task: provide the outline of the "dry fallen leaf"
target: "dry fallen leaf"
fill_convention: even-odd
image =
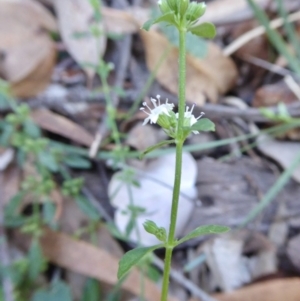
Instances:
[[[117,283],[118,258],[103,250],[95,247],[85,242],[76,240],[65,234],[59,233],[48,229],[44,231],[44,233],[40,241],[45,256],[52,262],[62,267],[89,277],[91,277],[112,285]],[[136,295],[140,294],[140,284],[141,275],[135,268],[125,280],[123,284],[123,288]],[[160,301],[160,292],[158,288],[154,283],[147,279],[144,279],[145,291],[144,289],[145,298],[150,301]],[[169,297],[168,301],[176,301],[176,299]]]
[[[56,50],[50,45],[48,46],[53,48],[52,49],[46,59],[44,60],[21,81],[17,82],[12,85],[12,92],[14,96],[21,97],[29,97],[35,95],[39,92],[43,91],[48,85],[50,81],[53,67],[54,67],[56,60]]]
[[[132,6],[127,9],[116,9],[102,5],[101,9],[101,13],[103,18],[103,22],[104,28],[106,34],[112,34],[116,35],[129,34],[135,33],[140,30],[142,24],[146,22],[151,16],[151,9],[147,8],[144,8],[136,6]],[[37,0],[49,6],[53,6],[53,0]]]
[[[284,79],[273,84],[264,85],[256,90],[252,103],[254,107],[263,107],[274,106],[280,103],[281,102],[287,105],[293,102],[297,101],[295,96],[291,90],[288,87],[284,81]]]
[[[287,279],[281,279],[264,282],[252,285],[230,293],[224,294],[220,294],[213,296],[219,301],[274,301],[300,301],[300,278],[291,278]]]
[[[212,296],[218,301],[300,301],[300,278],[287,278],[285,279],[278,279],[259,283],[248,286],[232,292],[223,294],[216,294]],[[192,298],[188,301],[198,301],[200,299]]]
[[[12,85],[12,91],[15,96],[24,97],[33,96],[45,88],[49,82],[56,57],[56,50],[50,36],[49,32],[57,30],[56,24],[52,15],[40,4],[34,1],[28,0],[4,0],[0,2],[0,42],[1,40],[0,50],[2,57],[0,64],[0,76],[9,81]]]
[[[63,197],[63,206],[62,215],[60,216],[59,223],[60,228],[64,233],[72,235],[88,225],[90,221],[88,216],[80,209],[74,200],[68,197]],[[119,244],[112,237],[107,229],[104,225],[100,225],[95,232],[97,246],[113,255],[117,257],[120,257],[124,254]],[[86,234],[79,236],[83,239],[90,239],[89,233],[84,233]]]
[[[0,187],[2,203],[3,206],[7,205],[10,201],[12,197],[13,197],[19,192],[20,186],[21,177],[21,173],[20,169],[16,166],[15,165],[11,165],[5,170],[0,173]]]
[[[138,122],[135,126],[130,129],[127,136],[126,143],[137,150],[144,150],[160,142],[161,135],[158,134],[160,133],[157,129],[150,125],[146,125],[142,126],[142,122]]]
[[[298,142],[282,141],[276,140],[268,136],[261,134],[257,140],[257,146],[260,151],[267,156],[271,158],[277,162],[285,169],[290,167],[292,163],[298,155],[300,150],[300,143]],[[292,178],[300,184],[300,166],[292,173]]]
[[[233,62],[230,58],[224,56],[219,48],[210,41],[208,45],[207,55],[204,59],[200,59],[187,54],[186,91],[186,96],[187,100],[201,106],[205,103],[205,95],[213,102],[217,102],[218,96],[229,90],[234,84],[237,77],[237,70]],[[144,43],[148,68],[153,72],[157,64],[163,55],[167,56],[161,65],[156,75],[157,80],[168,90],[177,95],[178,83],[178,52],[177,48],[173,47],[164,36],[159,33],[152,30],[148,32],[140,31]]]
[[[0,171],[4,171],[11,163],[13,161],[15,152],[13,148],[6,148],[0,147]]]
[[[132,7],[127,10],[119,10],[107,7],[103,7],[101,11],[103,15],[103,22],[106,33],[118,35],[135,33],[139,31],[142,24],[147,21],[150,17],[150,10],[138,7]]]
[[[87,132],[84,128],[68,119],[67,118],[52,112],[46,109],[39,109],[32,111],[31,116],[34,122],[44,129],[70,139],[76,142],[86,146],[90,146],[93,141],[93,136]]]
[[[106,47],[106,36],[104,33],[103,24],[99,22],[94,22],[94,12],[92,6],[89,1],[71,0],[56,0],[54,3],[55,9],[58,16],[58,20],[60,29],[60,33],[65,44],[71,56],[76,60],[78,64],[81,64],[84,71],[91,80],[95,74],[95,69],[90,66],[86,66],[82,65],[87,63],[96,67],[99,61],[99,57],[103,55]],[[95,28],[100,32],[98,37],[93,36],[91,32],[91,27]]]

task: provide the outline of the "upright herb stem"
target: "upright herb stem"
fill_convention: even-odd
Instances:
[[[177,128],[178,133],[176,141],[176,158],[174,186],[173,191],[172,206],[171,211],[169,232],[168,237],[168,241],[166,247],[165,262],[164,266],[163,285],[162,290],[161,301],[166,301],[168,297],[169,280],[171,265],[172,254],[175,242],[175,233],[179,200],[181,180],[182,162],[182,155],[184,139],[183,134],[183,126],[185,106],[186,64],[186,47],[185,43],[186,31],[182,26],[179,30],[179,105],[178,130]]]
[[[185,106],[185,100],[186,72],[186,29],[187,28],[183,27],[179,29],[179,94],[179,106],[178,110],[179,114],[178,123],[178,132],[182,134],[183,129],[183,125]],[[183,139],[181,135],[179,135],[181,139]]]

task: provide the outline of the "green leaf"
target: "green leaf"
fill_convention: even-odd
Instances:
[[[262,107],[260,108],[259,109],[260,113],[265,117],[269,119],[277,119],[277,115],[270,109],[268,108]]]
[[[55,158],[53,154],[49,152],[43,151],[38,153],[38,158],[40,163],[51,171],[53,172],[57,172],[59,168]]]
[[[143,152],[140,156],[140,160],[141,159],[147,154],[151,152],[156,149],[160,148],[166,145],[173,143],[175,143],[175,140],[166,140],[162,141],[148,148],[144,151]]]
[[[157,23],[164,22],[168,22],[168,23],[176,25],[175,18],[175,16],[173,12],[172,12],[165,14],[160,16],[160,17],[153,19],[151,19],[144,23],[144,25],[142,27],[143,30],[149,31],[150,27],[155,24]]]
[[[9,203],[5,206],[4,213],[6,218],[14,216],[18,216],[20,215],[19,212],[18,212],[24,197],[25,197],[26,193],[24,192],[20,192],[10,199]]]
[[[23,123],[24,131],[24,132],[30,136],[30,137],[35,138],[39,138],[41,135],[41,131],[40,129],[32,120],[28,119]]]
[[[136,225],[136,218],[132,213],[130,217],[130,218],[127,224],[125,229],[125,233],[126,237],[129,237]]]
[[[291,117],[288,111],[287,107],[284,103],[280,102],[277,107],[278,109],[278,114],[280,118],[280,119],[284,120],[288,120],[287,121],[291,119]]]
[[[218,234],[227,232],[231,229],[229,227],[216,225],[204,225],[206,226],[201,226],[195,229],[191,232],[182,238],[180,239],[176,245],[178,245],[188,240],[195,238],[199,236],[211,234]]]
[[[161,274],[159,270],[155,267],[150,264],[146,266],[146,274],[149,279],[156,283],[160,283],[159,282],[161,278]]]
[[[17,228],[21,227],[25,224],[26,220],[26,217],[20,216],[13,216],[11,217],[5,217],[4,224],[6,227],[13,228]]]
[[[277,113],[272,110],[268,108],[260,108],[260,113],[265,117],[273,121],[277,121],[278,122],[282,121],[283,122],[287,122],[292,121],[293,118],[290,115],[285,104],[283,103],[279,103],[277,107]]]
[[[69,155],[64,158],[64,163],[70,167],[74,168],[83,169],[89,169],[91,166],[91,162],[88,160],[78,155]]]
[[[80,196],[75,197],[75,201],[80,210],[88,216],[91,220],[95,221],[99,221],[101,218],[100,214],[98,212],[94,206],[89,202],[89,200],[84,197]]]
[[[147,30],[145,31],[149,31],[149,30],[154,23],[155,23],[155,19],[151,19],[147,21],[146,21],[141,28],[142,29]]]
[[[189,30],[191,33],[200,37],[206,38],[210,39],[215,37],[216,33],[216,29],[214,25],[213,24],[209,22],[206,22],[191,28]]]
[[[9,82],[8,84],[8,82],[2,79],[0,79],[0,95],[3,96],[7,96],[7,98],[10,94]]]
[[[46,200],[43,205],[42,212],[43,221],[52,228],[54,229],[56,225],[55,218],[56,209],[54,203],[50,200]]]
[[[5,297],[3,292],[3,288],[1,286],[0,289],[0,300],[5,300]]]
[[[168,12],[170,13],[167,13],[163,15],[162,15],[154,20],[154,23],[167,22],[171,24],[172,24],[176,25],[175,18],[175,16],[173,12]]]
[[[23,150],[19,149],[17,151],[17,162],[19,166],[23,167],[24,163],[25,165],[27,155],[26,154]]]
[[[186,39],[186,48],[187,52],[199,58],[205,58],[208,52],[208,42],[205,40],[196,36],[189,32],[187,32]],[[173,46],[178,47],[179,38],[178,29],[173,26],[165,26],[161,24],[159,27],[160,29],[163,33],[168,39]]]
[[[124,254],[119,263],[119,267],[117,277],[118,275],[118,279],[120,279],[128,273],[132,267],[138,263],[140,261],[148,254],[156,249],[157,249],[163,246],[162,244],[158,245],[157,245],[149,247],[142,247],[134,249]]]
[[[60,300],[67,301],[72,301],[72,299],[70,289],[63,281],[55,281],[51,286],[50,290],[42,289],[36,292],[31,300],[32,301],[56,301]]]
[[[0,144],[3,145],[9,145],[11,136],[14,134],[15,130],[13,125],[6,123],[8,122],[3,122],[2,127],[1,125],[1,129]]]
[[[192,129],[190,130],[203,131],[215,131],[215,124],[213,122],[206,118],[202,118],[190,128]]]
[[[29,279],[32,281],[36,280],[40,273],[40,272],[44,270],[45,266],[45,260],[43,256],[41,248],[37,239],[33,239],[33,240],[30,247],[28,256],[29,262],[29,267],[28,271],[29,275]]]
[[[97,301],[101,300],[100,287],[99,281],[98,281],[94,279],[88,279],[85,284],[81,301]]]

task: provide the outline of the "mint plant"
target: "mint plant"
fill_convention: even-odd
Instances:
[[[173,112],[174,104],[168,102],[162,103],[159,96],[155,98],[151,98],[153,109],[145,101],[141,109],[148,115],[143,124],[158,124],[166,133],[172,139],[164,141],[147,149],[144,153],[147,153],[166,144],[172,143],[176,143],[176,160],[170,224],[168,231],[151,221],[146,221],[144,227],[147,232],[156,236],[163,243],[153,246],[136,248],[126,253],[120,260],[118,274],[119,279],[126,275],[134,265],[135,265],[149,253],[159,248],[166,248],[162,291],[161,300],[166,301],[168,296],[169,277],[171,266],[172,253],[174,248],[180,244],[188,240],[202,235],[227,232],[229,228],[224,226],[212,225],[200,226],[179,240],[175,238],[175,231],[179,201],[181,178],[183,145],[185,141],[190,134],[197,134],[202,131],[214,131],[215,125],[208,118],[202,118],[204,114],[203,112],[196,118],[193,113],[194,106],[190,107],[186,105],[185,95],[186,77],[186,33],[189,32],[197,36],[205,38],[213,38],[216,33],[215,26],[211,23],[206,22],[198,25],[199,18],[205,13],[206,5],[203,3],[191,2],[188,0],[159,0],[158,3],[161,13],[159,17],[149,20],[144,24],[143,29],[148,30],[153,24],[163,22],[170,26],[174,26],[179,31],[179,87],[178,92],[179,98],[178,113]]]

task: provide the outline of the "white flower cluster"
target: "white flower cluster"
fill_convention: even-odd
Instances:
[[[194,104],[189,112],[189,106],[186,106],[186,110],[184,114],[184,126],[187,126],[192,127],[205,113],[203,112],[202,111],[198,117],[195,117],[192,113],[195,106]],[[196,131],[191,131],[195,134],[197,134],[200,132]],[[178,113],[177,113],[176,114],[177,119],[179,115]]]
[[[161,104],[160,99],[160,95],[157,95],[157,99],[153,98],[151,98],[151,101],[154,106],[154,108],[152,109],[148,106],[146,102],[142,103],[144,107],[140,108],[140,110],[143,110],[148,116],[144,121],[143,125],[145,125],[150,121],[151,125],[152,123],[156,123],[160,115],[164,114],[168,116],[170,116],[170,114],[169,112],[173,110],[174,104],[169,104],[167,99],[165,104]],[[149,112],[146,111],[146,107],[149,111]]]
[[[172,127],[175,131],[174,124],[176,128],[178,121],[179,113],[174,114],[173,109],[175,104],[169,103],[167,99],[165,103],[161,103],[160,99],[160,95],[157,95],[156,99],[151,97],[151,101],[154,107],[152,110],[145,101],[143,104],[143,107],[139,109],[142,110],[149,116],[144,120],[143,125],[145,125],[149,122],[153,124],[157,123],[165,129],[165,130],[170,131]],[[195,105],[193,105],[191,109],[187,106],[184,115],[184,127],[191,127],[204,115],[203,111],[197,118],[193,114],[193,110]],[[195,134],[198,134],[198,131],[191,131]]]

